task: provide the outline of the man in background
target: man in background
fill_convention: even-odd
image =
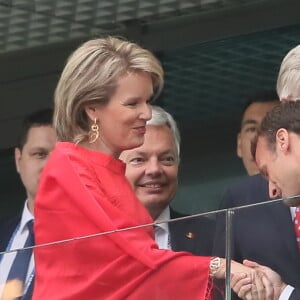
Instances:
[[[35,112],[25,118],[22,125],[21,132],[18,145],[15,149],[15,164],[26,192],[26,198],[22,212],[18,215],[12,218],[7,218],[0,221],[0,251],[10,251],[10,250],[33,246],[34,241],[32,229],[32,222],[34,219],[34,201],[37,190],[40,175],[55,144],[56,140],[56,135],[52,125],[52,117],[53,111],[50,109],[44,109]],[[34,279],[34,261],[32,251],[22,251],[14,252],[3,255],[0,264],[0,299],[31,299]]]
[[[170,205],[176,193],[178,182],[178,172],[180,157],[180,135],[176,124],[171,115],[159,107],[153,105],[152,112],[152,118],[147,123],[145,138],[143,145],[137,148],[123,152],[120,157],[126,164],[126,175],[132,186],[137,196],[147,209],[155,222],[160,222],[185,216],[173,210]],[[212,246],[214,231],[214,221],[206,217],[198,217],[179,221],[160,223],[155,226],[155,239],[161,249],[171,249],[174,251],[187,251],[197,255],[210,255],[212,250]]]
[[[252,157],[250,147],[251,141],[255,136],[264,116],[276,105],[278,104],[278,97],[276,92],[266,92],[255,95],[248,100],[243,110],[242,114],[242,118],[240,124],[240,129],[237,135],[237,156],[242,159],[244,166],[249,176],[254,175],[259,173],[258,167]]]

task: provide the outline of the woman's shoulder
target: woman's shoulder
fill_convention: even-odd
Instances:
[[[58,142],[55,147],[44,169],[43,173],[51,177],[58,177],[64,179],[67,174],[74,173],[80,174],[83,173],[87,173],[90,168],[87,156],[83,154],[80,148],[75,144],[67,142]]]
[[[64,164],[65,162],[76,163],[86,163],[87,161],[88,153],[85,153],[85,149],[84,149],[73,143],[69,142],[57,142],[55,147],[51,155],[52,164],[53,163],[60,163]]]

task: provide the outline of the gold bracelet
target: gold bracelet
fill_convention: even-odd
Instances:
[[[215,275],[219,270],[221,266],[221,258],[219,257],[213,257],[210,261],[210,267],[209,265],[210,269],[210,277],[215,277]]]

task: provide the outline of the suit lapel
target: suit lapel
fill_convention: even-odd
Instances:
[[[193,237],[194,232],[190,232],[188,226],[186,226],[187,222],[184,220],[181,221],[169,223],[169,230],[171,241],[172,250],[177,251],[183,251],[183,249],[186,251],[193,252],[193,251],[195,247],[195,240]],[[176,212],[171,208],[170,209],[170,219],[174,219],[187,216]]]

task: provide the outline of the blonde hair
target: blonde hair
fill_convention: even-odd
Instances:
[[[277,80],[277,93],[281,101],[282,100],[294,100],[300,98],[300,44],[288,52],[282,61],[280,69]]]
[[[163,70],[161,65],[157,58],[149,51],[132,42],[113,37],[106,37],[87,41],[74,52],[69,58],[61,76],[55,91],[55,100],[54,125],[59,141],[68,141],[78,143],[88,138],[89,125],[89,120],[84,109],[88,105],[96,105],[107,103],[117,88],[117,82],[126,72],[145,72],[151,75],[154,91],[154,99],[158,96],[163,87]]]

